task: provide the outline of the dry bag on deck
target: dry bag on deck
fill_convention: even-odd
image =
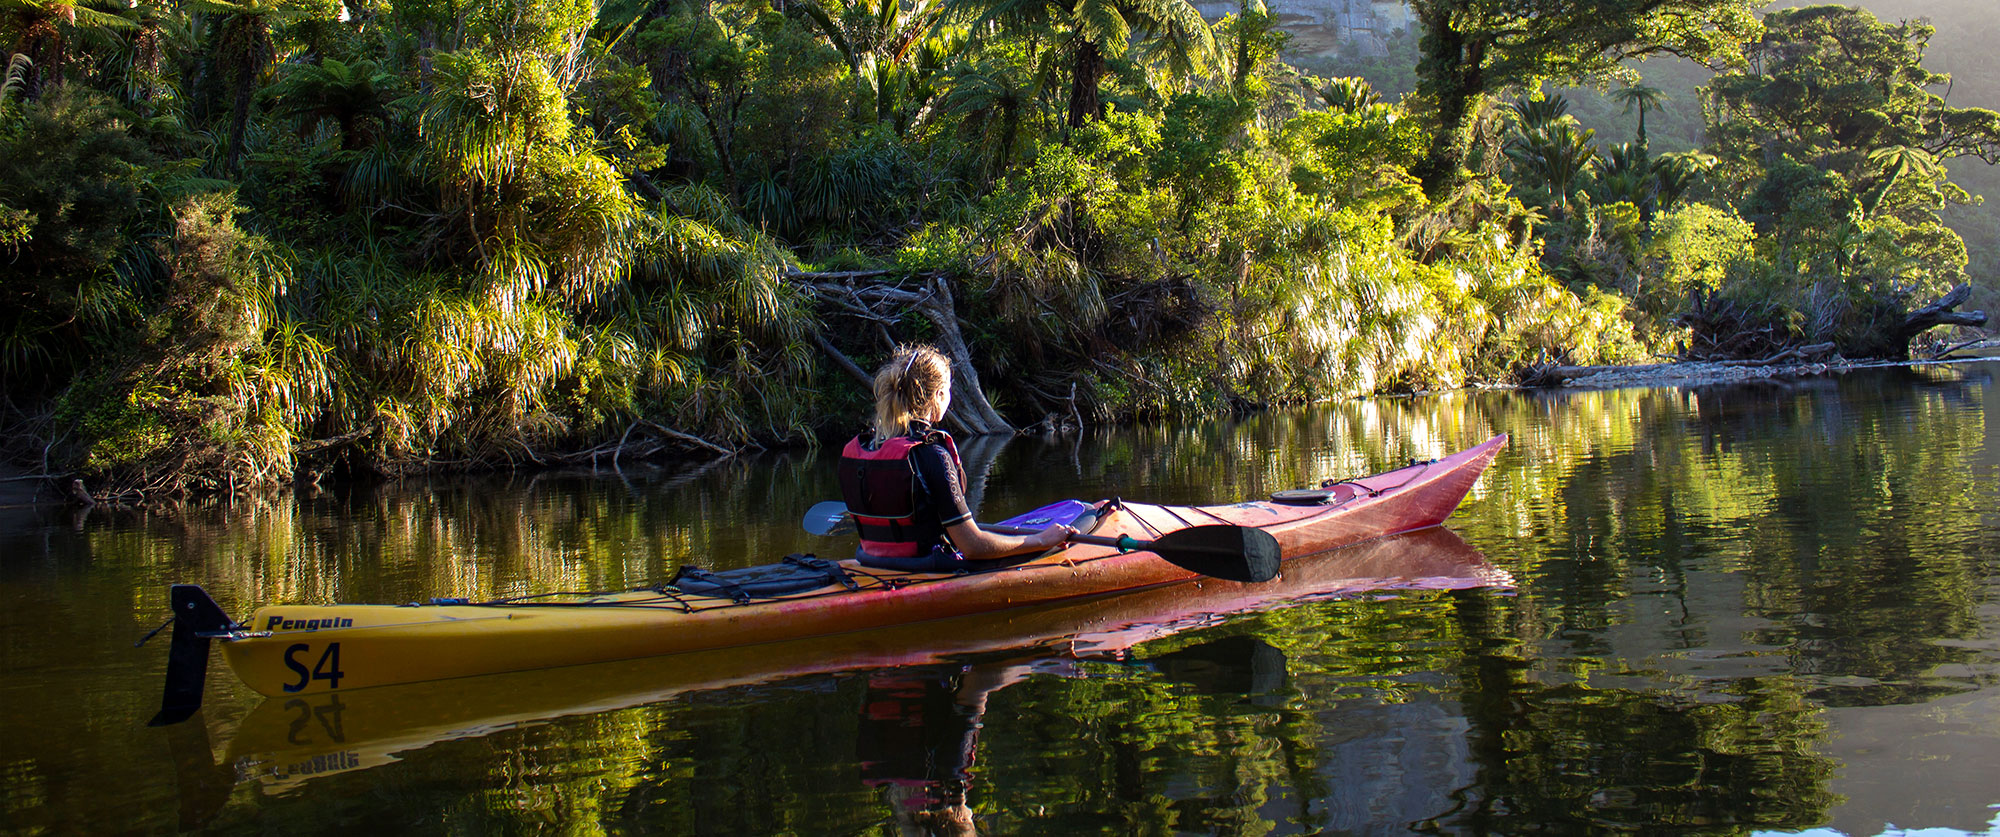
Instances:
[[[810,555],[791,554],[779,563],[715,572],[690,565],[682,566],[667,586],[688,594],[730,598],[740,602],[756,598],[766,598],[797,594],[837,583],[852,590],[857,584],[837,563]]]

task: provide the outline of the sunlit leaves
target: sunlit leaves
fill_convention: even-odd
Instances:
[[[1407,167],[1416,163],[1426,138],[1422,128],[1389,105],[1374,103],[1302,114],[1284,125],[1277,144],[1294,162],[1290,176],[1299,189],[1308,194],[1375,205],[1385,210],[1422,202],[1421,193],[1408,187]],[[1373,91],[1348,89],[1350,94],[1364,100]]]
[[[490,188],[506,178],[519,175],[542,146],[560,146],[570,139],[571,126],[562,94],[544,62],[523,56],[495,58],[470,51],[438,56],[436,70],[437,93],[429,99],[420,123],[427,154],[437,167],[462,182],[464,188],[478,190]]]
[[[1612,2],[1578,3],[1559,0],[1494,4],[1483,0],[1420,0],[1411,5],[1424,31],[1418,93],[1436,109],[1436,135],[1420,173],[1433,200],[1460,183],[1471,146],[1471,127],[1481,99],[1511,89],[1536,89],[1545,81],[1576,83],[1617,74],[1624,60],[1668,52],[1724,66],[1739,63],[1743,42],[1761,30],[1751,4],[1745,0],[1619,0]]]
[[[1965,194],[1945,180],[1944,158],[1966,155],[1991,160],[2000,138],[2000,116],[1985,110],[1952,108],[1929,89],[1947,79],[1921,65],[1932,28],[1924,22],[1884,23],[1862,8],[1819,6],[1772,12],[1763,38],[1750,46],[1753,70],[1719,76],[1710,86],[1710,133],[1720,179],[1740,185],[1749,198],[1740,204],[1746,218],[1756,222],[1770,267],[1723,287],[1725,297],[1781,307],[1805,339],[1836,339],[1853,354],[1899,354],[1906,350],[1888,337],[1899,326],[1909,293],[1938,294],[1961,279],[1966,262],[1964,244],[1942,225],[1939,211]]]

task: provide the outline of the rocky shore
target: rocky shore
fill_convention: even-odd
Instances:
[[[1900,366],[1942,365],[2000,359],[2000,339],[1989,339],[1953,347],[1936,358],[1923,360],[1850,360],[1834,356],[1824,359],[1778,358],[1754,361],[1683,361],[1623,366],[1554,366],[1542,368],[1526,385],[1544,387],[1602,389],[1640,386],[1662,386],[1730,383],[1755,379],[1808,377],[1855,369]]]

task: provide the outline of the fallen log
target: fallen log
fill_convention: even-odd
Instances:
[[[735,456],[739,451],[697,436],[665,427],[649,420],[640,419],[637,423],[663,436],[681,441],[697,447],[709,449],[723,456]]]
[[[1933,359],[1942,360],[1951,359],[1952,355],[1958,352],[1970,349],[2000,348],[2000,340],[1981,337],[1968,340],[1940,349],[1933,353]]]
[[[1880,319],[1887,320],[1874,329],[1844,338],[1843,353],[1851,357],[1868,357],[1899,361],[1910,359],[1911,345],[1923,332],[1937,326],[1983,326],[1988,320],[1984,311],[1961,312],[1954,310],[1971,297],[1971,286],[1961,282],[1936,301],[1910,311],[1897,320],[1893,311]],[[1908,299],[1909,289],[1897,292],[1897,299]]]
[[[1971,296],[1970,284],[1960,283],[1938,301],[1922,307],[1910,313],[1905,319],[1899,331],[1904,338],[1905,345],[1923,331],[1939,325],[1978,327],[1984,326],[1989,318],[1983,310],[1960,312],[1954,310]]]
[[[304,457],[347,446],[364,438],[375,430],[375,422],[369,421],[361,428],[335,437],[313,440],[299,444],[295,451],[295,457]]]

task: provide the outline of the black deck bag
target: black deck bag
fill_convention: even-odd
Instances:
[[[852,589],[858,585],[845,570],[834,562],[811,555],[791,554],[779,563],[715,572],[684,564],[666,586],[690,594],[731,598],[740,602],[756,598],[768,598],[797,594],[836,584]]]

